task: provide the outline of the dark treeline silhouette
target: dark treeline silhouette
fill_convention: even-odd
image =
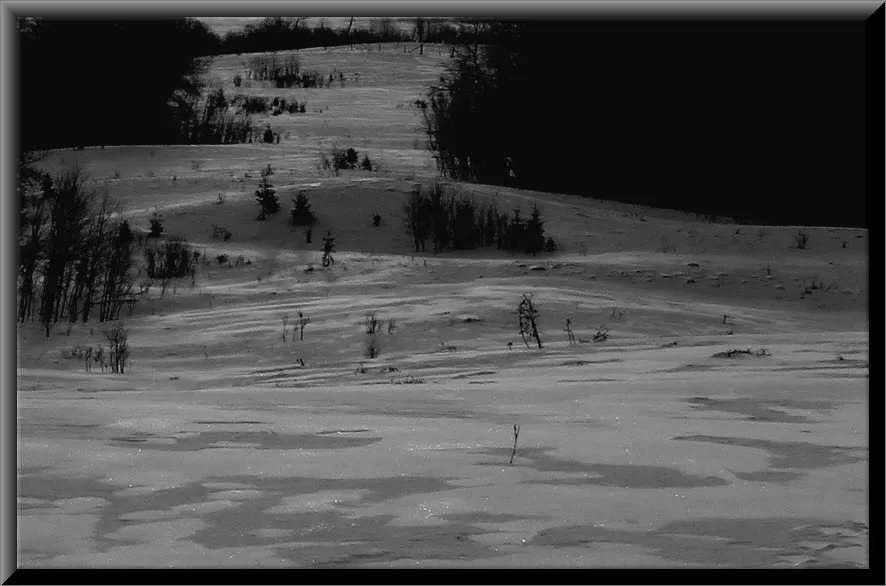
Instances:
[[[248,114],[217,98],[217,93],[205,91],[200,77],[205,71],[205,57],[225,53],[267,52],[312,47],[377,42],[456,42],[460,31],[450,23],[429,19],[415,19],[411,30],[388,18],[372,19],[368,29],[349,27],[336,31],[322,25],[308,29],[303,19],[272,17],[221,38],[196,19],[135,20],[137,21],[20,19],[20,144],[24,150],[88,146],[135,144],[219,144],[262,141],[280,141],[270,129],[255,126]]]
[[[340,29],[332,29],[321,23],[314,27],[308,27],[304,18],[268,17],[258,23],[248,25],[241,31],[230,31],[221,38],[216,49],[218,54],[233,54],[293,50],[316,47],[326,47],[372,43],[403,42],[409,41],[429,43],[453,43],[457,41],[460,28],[453,23],[433,19],[419,18],[413,19],[411,26],[401,27],[395,20],[388,18],[371,19],[368,28],[345,27]]]
[[[505,22],[474,23],[490,41],[487,45],[462,41],[447,74],[422,103],[431,147],[444,174],[458,179],[583,195],[766,223],[864,226],[864,23],[642,22]]]
[[[182,142],[181,129],[182,109],[200,93],[201,55],[213,53],[218,38],[200,22],[192,19],[134,21],[23,19],[20,23],[20,65],[21,145],[24,150],[108,144],[150,144]]]
[[[428,239],[435,254],[448,249],[463,250],[494,246],[498,249],[535,255],[543,250],[554,252],[556,245],[552,238],[545,239],[544,225],[538,205],[534,205],[530,217],[524,217],[520,208],[513,209],[510,215],[507,210],[500,210],[494,202],[488,205],[477,204],[472,198],[451,191],[447,192],[441,183],[437,182],[424,191],[417,185],[407,197],[403,205],[405,232],[412,241],[415,252],[426,252]]]

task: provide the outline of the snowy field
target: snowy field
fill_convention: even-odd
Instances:
[[[196,278],[153,287],[123,321],[130,330],[131,366],[125,374],[86,373],[71,349],[101,343],[104,324],[59,325],[48,339],[36,325],[18,329],[18,567],[637,567],[868,567],[868,422],[867,231],[803,227],[810,237],[806,251],[793,246],[797,227],[764,227],[707,222],[693,215],[584,198],[467,184],[461,190],[505,209],[539,203],[547,231],[563,250],[531,257],[481,249],[467,253],[413,254],[402,224],[402,202],[414,183],[431,181],[435,174],[414,102],[442,72],[446,51],[428,47],[422,56],[387,46],[301,51],[302,68],[360,74],[341,88],[280,90],[244,84],[241,92],[308,100],[307,113],[266,118],[287,137],[274,145],[118,147],[57,151],[45,163],[50,170],[80,164],[96,188],[110,191],[135,226],[146,228],[151,211],[163,213],[167,236],[184,236],[213,259],[221,253],[244,263],[200,265]],[[328,172],[317,169],[318,152],[333,146],[353,147],[381,165],[381,171]],[[283,211],[266,222],[255,221],[258,170],[271,163]],[[319,220],[312,245],[287,220],[288,199],[301,189],[309,196]],[[525,292],[539,310],[542,348],[524,346],[517,330],[516,306]],[[210,70],[229,95],[236,92],[231,80],[250,56],[222,56]],[[382,321],[379,357],[365,359],[363,321],[372,312]],[[320,267],[321,236],[329,228],[336,235],[335,265]],[[282,317],[309,316],[303,339],[282,335]],[[232,230],[230,242],[212,240],[213,223]],[[568,317],[578,342],[570,346],[563,330]],[[608,340],[592,341],[599,328],[609,328]],[[514,455],[514,424],[521,428]],[[384,219],[372,228],[373,211]]]

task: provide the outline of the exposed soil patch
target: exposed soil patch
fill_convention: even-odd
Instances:
[[[486,371],[480,371],[469,373],[465,373],[458,375],[453,376],[452,379],[454,380],[468,378],[476,376],[493,375],[497,373],[494,371],[484,370]]]
[[[758,358],[765,357],[769,357],[770,355],[767,349],[754,350],[748,349],[732,349],[725,351],[716,353],[712,355],[713,358],[744,359],[756,357]]]
[[[225,421],[217,420],[201,420],[192,422],[196,424],[215,425],[256,425],[267,424],[267,422],[250,420]]]
[[[113,438],[108,444],[113,445],[125,445],[129,443],[140,443],[144,449],[164,451],[192,451],[216,448],[243,448],[277,450],[300,449],[340,449],[367,445],[381,441],[380,437],[363,438],[357,437],[338,437],[331,435],[305,434],[287,434],[265,431],[246,432],[230,431],[209,431],[173,438],[174,443],[151,443],[150,438],[138,437],[123,437]]]
[[[624,359],[608,359],[604,360],[578,360],[566,361],[562,363],[556,366],[581,366],[593,364],[598,364],[611,363],[622,362]]]
[[[715,370],[719,366],[707,365],[686,364],[681,366],[668,369],[659,372],[666,373],[681,373],[698,372]]]
[[[867,456],[853,455],[864,448],[828,446],[803,442],[779,442],[766,440],[746,438],[723,437],[702,435],[692,435],[688,436],[676,436],[674,440],[705,442],[759,449],[770,452],[769,465],[774,469],[818,469],[859,462],[868,460]]]
[[[759,471],[742,473],[742,472],[731,471],[736,477],[742,480],[754,482],[769,482],[785,484],[805,476],[803,473],[783,471]]]
[[[791,414],[777,409],[777,407],[807,410],[815,410],[821,412],[829,412],[835,407],[834,403],[821,401],[785,400],[764,400],[747,398],[725,399],[712,399],[705,397],[694,397],[686,400],[697,410],[716,411],[745,415],[750,421],[763,421],[785,423],[807,423],[816,421],[806,416]]]
[[[330,430],[319,432],[315,435],[327,435],[347,433],[356,433],[369,432],[373,430],[366,428],[359,428],[357,429],[346,429]]]
[[[722,486],[730,484],[727,480],[713,476],[702,477],[684,473],[676,468],[648,465],[592,464],[574,460],[561,459],[548,455],[552,448],[530,448],[522,449],[518,447],[514,466],[527,466],[541,472],[585,473],[587,478],[561,478],[532,483],[552,485],[592,485],[642,489],[659,488],[684,488]],[[476,452],[485,455],[497,456],[497,460],[480,462],[480,465],[502,466],[508,462],[511,452],[510,448],[491,448]]]
[[[843,533],[827,534],[830,528],[856,529],[852,524],[837,525],[822,519],[800,518],[708,518],[671,522],[653,531],[633,531],[588,525],[560,527],[542,530],[531,540],[529,544],[557,547],[585,547],[600,543],[621,543],[649,548],[657,556],[678,562],[708,566],[751,567],[771,566],[785,562],[788,556],[804,555],[821,564],[833,567],[859,567],[858,564],[827,558],[823,553],[800,543],[804,541],[826,541],[838,547],[854,548],[860,546]]]

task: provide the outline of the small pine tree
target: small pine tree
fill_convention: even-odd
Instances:
[[[485,237],[483,245],[487,246],[491,246],[495,243],[496,237],[497,211],[493,205],[486,210],[485,229]]]
[[[293,205],[291,209],[291,216],[292,224],[296,226],[310,226],[316,223],[316,217],[312,209],[308,198],[305,194],[300,192],[296,197],[292,199]]]
[[[149,221],[150,225],[150,231],[149,236],[154,237],[159,237],[162,233],[164,231],[162,215],[158,212],[154,211]]]
[[[355,169],[358,163],[359,159],[358,154],[356,150],[352,148],[348,148],[345,154],[348,169]]]
[[[332,254],[335,250],[335,238],[328,229],[326,236],[322,237],[324,244],[323,246],[324,250],[322,260],[322,264],[324,267],[328,267],[332,264],[334,264],[334,260]]]
[[[280,206],[275,189],[268,176],[263,172],[258,188],[255,192],[255,197],[260,206],[260,213],[258,219],[263,221],[267,219],[267,215],[275,213],[279,210]]]
[[[534,205],[532,214],[526,225],[523,241],[525,253],[533,253],[533,256],[544,249],[545,245],[543,222],[540,215],[537,205]]]
[[[507,226],[506,241],[505,248],[511,250],[518,250],[522,248],[525,241],[526,223],[521,214],[521,209],[515,209],[512,216],[509,221]]]

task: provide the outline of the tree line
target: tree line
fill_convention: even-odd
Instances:
[[[315,26],[310,27],[304,17],[268,17],[257,23],[246,25],[243,30],[227,32],[224,36],[215,38],[214,54],[234,54],[294,50],[316,47],[327,47],[375,43],[404,42],[454,44],[464,33],[457,23],[444,20],[418,17],[402,24],[391,18],[371,18],[368,27],[354,27],[354,18],[350,18],[347,26],[333,30],[322,21]]]
[[[589,196],[760,223],[865,226],[864,181],[864,31],[861,23],[694,23],[511,21],[477,21],[462,24],[474,32],[457,40],[446,74],[417,102],[441,174],[459,180]]]
[[[354,28],[353,24],[335,31],[321,24],[309,29],[304,19],[274,17],[220,37],[199,20],[187,18],[123,21],[101,20],[59,20],[27,17],[18,21],[20,70],[20,144],[23,150],[134,144],[216,144],[267,140],[268,129],[255,127],[248,115],[232,111],[216,99],[203,80],[208,56],[226,53],[263,52],[373,42],[454,42],[466,34],[453,24],[432,19],[414,18],[410,30],[391,19],[372,19],[368,28]]]
[[[189,131],[181,122],[192,118],[184,113],[199,97],[203,88],[200,76],[206,69],[202,56],[211,52],[212,34],[203,23],[193,19],[115,21],[107,20],[61,20],[31,18],[19,20],[20,76],[20,145],[24,151],[54,148],[124,144],[166,144],[184,142]]]
[[[101,195],[87,187],[85,175],[77,168],[62,173],[54,177],[38,169],[36,165],[40,155],[26,154],[20,157],[18,165],[19,229],[18,235],[17,316],[19,322],[37,321],[43,325],[48,336],[53,324],[60,322],[86,322],[93,318],[100,322],[119,319],[122,308],[132,299],[133,282],[136,276],[133,255],[138,240],[126,220],[121,218],[107,193]]]

